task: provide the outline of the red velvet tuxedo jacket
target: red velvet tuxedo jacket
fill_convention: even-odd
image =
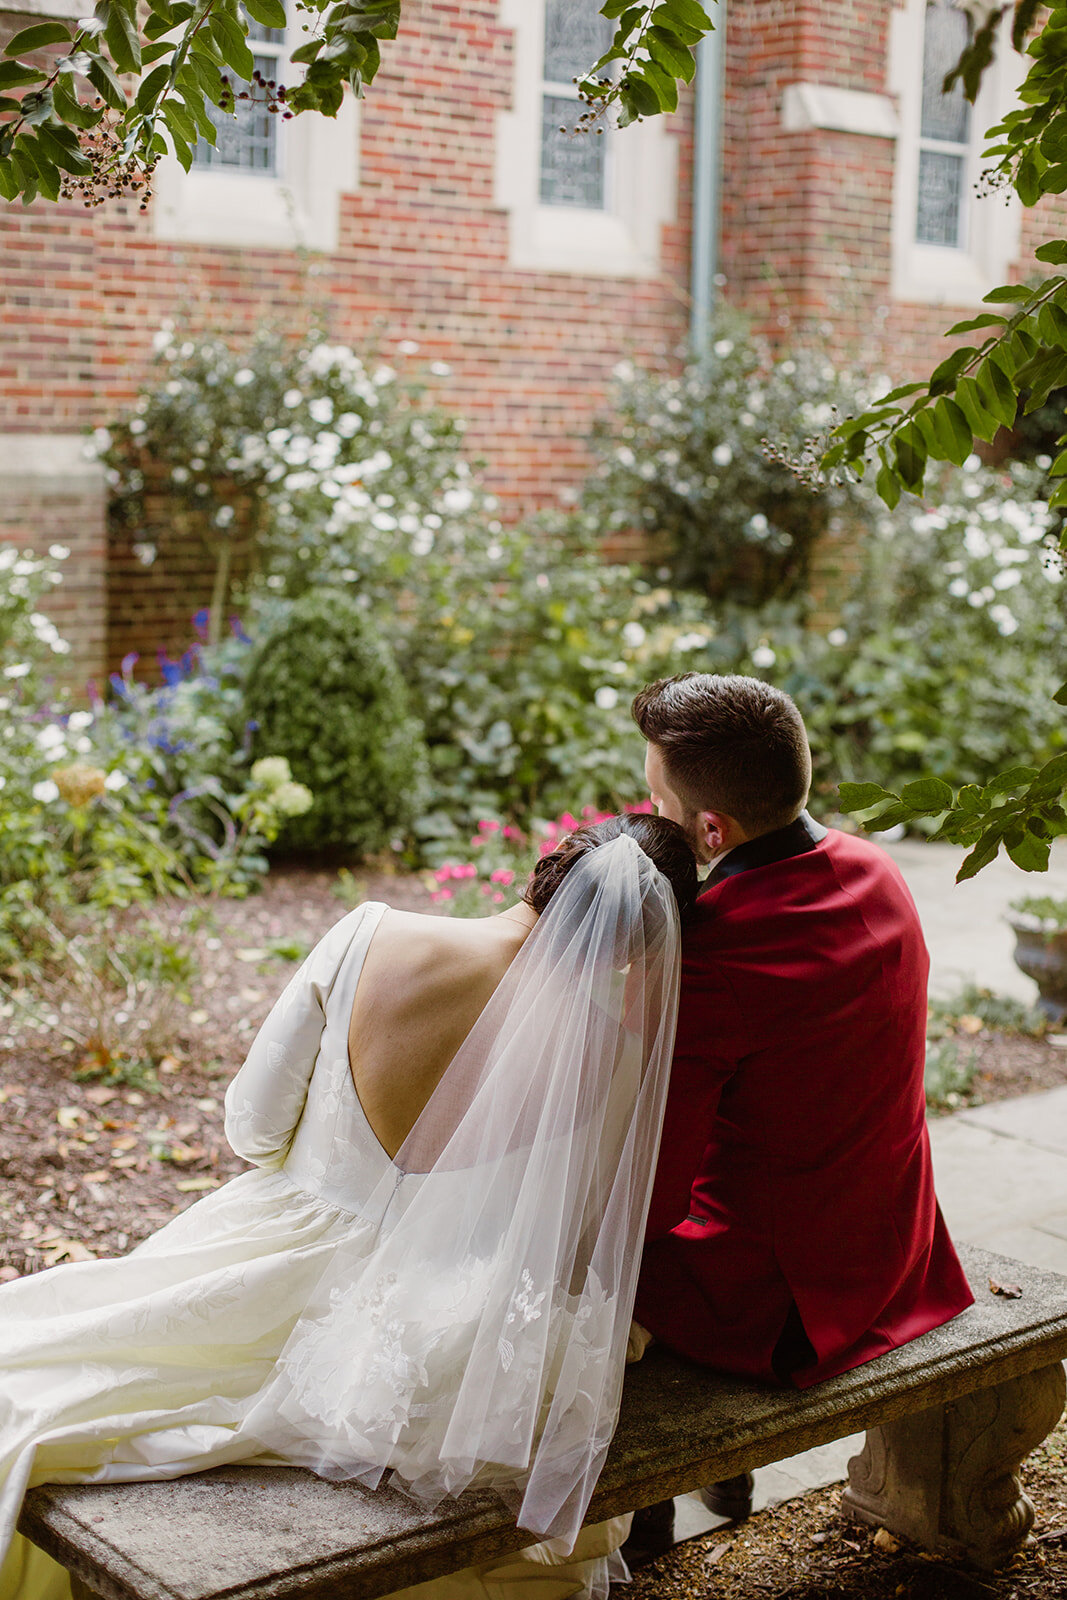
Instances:
[[[635,1315],[661,1342],[704,1364],[803,1387],[862,1363],[950,1319],[973,1301],[934,1195],[923,1091],[928,958],[913,901],[895,865],[876,844],[815,825],[804,813],[793,825],[732,850],[713,874],[683,935],[683,973],[678,1035]]]

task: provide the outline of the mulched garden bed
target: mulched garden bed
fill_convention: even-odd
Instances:
[[[841,1512],[839,1486],[817,1490],[757,1514],[738,1527],[726,1527],[690,1541],[638,1572],[631,1587],[613,1589],[613,1600],[815,1600],[1067,1600],[1067,1420],[1024,1463],[1022,1482],[1037,1511],[1034,1544],[997,1573],[983,1572],[953,1560],[934,1557],[884,1531],[852,1521]]]

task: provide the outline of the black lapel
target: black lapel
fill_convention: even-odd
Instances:
[[[782,861],[813,850],[826,835],[827,829],[813,819],[803,810],[798,817],[789,825],[747,841],[733,848],[704,881],[701,887],[701,893],[729,877],[756,868]]]

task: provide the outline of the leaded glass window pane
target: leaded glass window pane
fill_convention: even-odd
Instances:
[[[960,243],[960,224],[966,161],[963,156],[924,148],[920,153],[916,238],[918,242],[955,247]]]
[[[555,83],[570,83],[573,78],[582,76],[608,48],[614,35],[614,24],[598,14],[599,0],[546,0],[545,15],[544,80]]]
[[[594,133],[573,133],[580,107],[575,99],[545,94],[543,100],[540,199],[546,205],[602,209],[604,205],[604,139]]]
[[[270,174],[277,171],[277,114],[272,114],[261,100],[251,101],[236,100],[234,115],[209,106],[209,115],[219,133],[214,147],[202,138],[196,147],[194,157],[198,165]],[[277,57],[257,54],[254,58],[256,68],[266,80],[276,77],[278,64]],[[249,86],[238,82],[235,86],[237,93]]]
[[[947,95],[943,92],[942,85],[946,74],[956,65],[969,40],[970,24],[966,13],[943,0],[930,0],[926,7],[923,64],[923,84],[921,136],[933,140],[965,144],[970,137],[970,106],[958,81]]]

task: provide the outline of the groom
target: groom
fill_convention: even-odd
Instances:
[[[715,864],[684,933],[680,1011],[671,1082],[634,1317],[662,1343],[697,1362],[763,1380],[805,1387],[869,1360],[952,1318],[973,1300],[936,1203],[924,1114],[927,953],[913,901],[895,865],[877,844],[820,826],[804,810],[812,769],[803,721],[789,697],[758,679],[690,673],[647,686],[635,699],[632,713],[648,743],[645,774],[658,812],[684,826],[699,860]],[[747,1515],[751,1482],[732,1481],[707,1492],[708,1503],[728,1515]]]

